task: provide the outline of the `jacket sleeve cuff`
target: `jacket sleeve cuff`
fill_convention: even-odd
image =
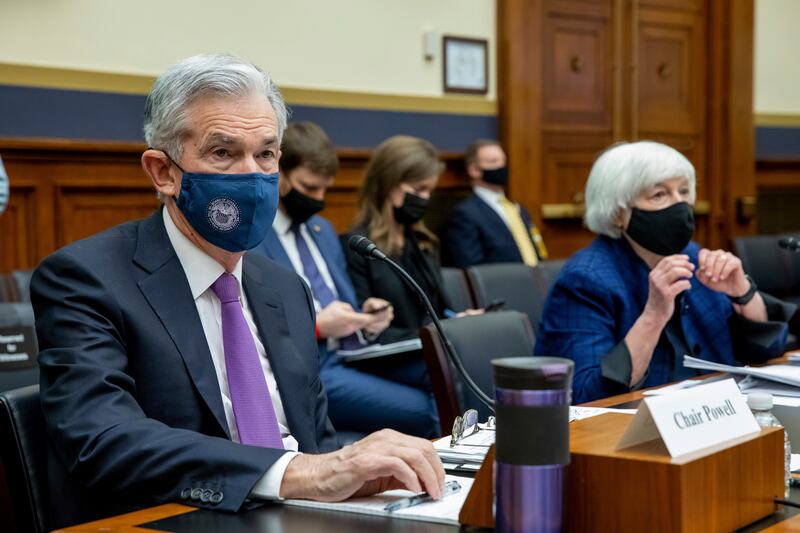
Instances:
[[[284,500],[280,495],[280,489],[285,472],[289,464],[300,452],[286,452],[277,460],[273,464],[265,473],[253,487],[250,494],[251,498],[262,500]]]
[[[630,352],[624,340],[622,340],[607,353],[603,357],[601,361],[601,374],[604,378],[613,382],[629,390],[635,390],[641,387],[648,375],[649,369],[639,381],[631,387],[632,364]]]

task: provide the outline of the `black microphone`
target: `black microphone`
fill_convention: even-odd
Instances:
[[[451,342],[444,332],[441,323],[426,294],[417,283],[405,270],[390,259],[368,238],[358,235],[353,235],[348,240],[348,247],[354,252],[363,257],[383,261],[399,275],[420,297],[444,346],[448,357],[467,387],[494,413],[494,401],[482,391],[469,375]]]
[[[800,240],[795,237],[783,237],[778,240],[778,245],[782,248],[791,251],[795,252],[800,251]]]

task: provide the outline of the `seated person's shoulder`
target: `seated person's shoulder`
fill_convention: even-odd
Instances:
[[[98,272],[111,271],[117,270],[121,264],[129,264],[136,253],[137,230],[141,221],[132,221],[112,228],[66,245],[45,258],[40,265],[44,267],[67,264],[79,264]]]
[[[591,244],[575,253],[565,264],[559,273],[557,283],[562,285],[591,287],[595,290],[601,290],[605,287],[613,286],[623,282],[618,253],[615,249],[613,241],[609,238],[597,238]]]

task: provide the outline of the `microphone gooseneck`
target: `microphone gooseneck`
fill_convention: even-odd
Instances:
[[[354,235],[349,238],[348,243],[349,248],[360,256],[385,262],[393,270],[418,294],[432,320],[434,327],[444,346],[446,354],[464,382],[478,399],[494,413],[494,401],[482,391],[469,375],[451,342],[444,332],[439,319],[427,295],[417,283],[405,270],[390,259],[370,240],[364,236]]]
[[[800,239],[793,237],[783,237],[778,240],[778,244],[780,247],[790,251],[796,252],[800,251]]]

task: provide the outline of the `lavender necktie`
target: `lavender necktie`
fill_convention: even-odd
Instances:
[[[253,336],[247,324],[239,298],[238,283],[233,275],[225,272],[210,286],[221,302],[222,332],[225,362],[229,390],[241,444],[283,449],[283,445],[275,411],[272,402]]]

